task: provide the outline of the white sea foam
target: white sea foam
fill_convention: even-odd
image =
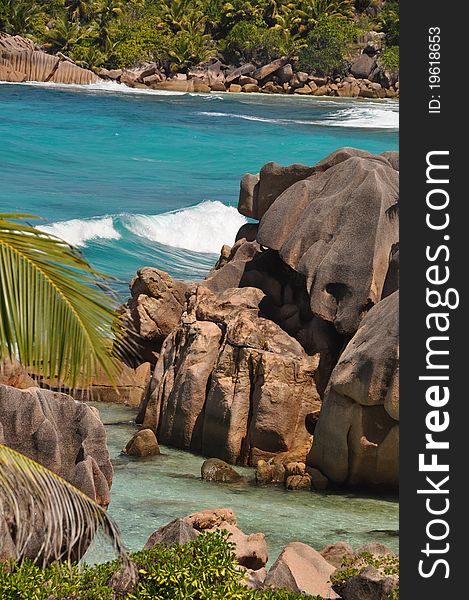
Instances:
[[[302,125],[329,126],[340,127],[363,128],[390,129],[399,129],[399,113],[390,107],[365,106],[361,107],[341,108],[338,102],[338,107],[332,112],[326,115],[320,120],[291,119],[283,118],[270,118],[251,115],[210,111],[202,111],[197,114],[204,116],[219,118],[232,118],[281,125],[297,124]]]
[[[399,129],[399,111],[388,108],[384,108],[373,106],[363,106],[365,107],[356,106],[336,113],[327,118],[321,123],[329,126],[362,128],[391,129]]]
[[[60,238],[74,246],[85,246],[87,242],[98,239],[117,240],[121,237],[118,231],[115,230],[112,216],[107,216],[102,218],[80,219],[75,219],[52,223],[48,225],[42,225],[36,228],[40,230]]]
[[[158,90],[139,88],[131,88],[125,85],[110,81],[106,81],[90,84],[67,84],[51,82],[39,82],[31,81],[22,83],[0,82],[2,84],[32,86],[36,87],[69,90],[94,91],[115,92],[126,94],[141,94],[163,96],[172,96],[185,95],[185,92],[165,90]]]
[[[198,205],[180,210],[159,215],[133,215],[122,218],[126,228],[136,235],[166,245],[198,252],[211,253],[218,253],[224,244],[232,244],[240,226],[246,223],[246,219],[238,213],[234,207],[227,206],[218,201],[204,201]]]
[[[115,225],[122,226],[130,233],[147,240],[176,248],[205,253],[218,253],[224,244],[233,244],[238,230],[247,220],[233,207],[227,206],[219,201],[205,201],[197,205],[176,211],[156,215],[128,214],[82,219],[75,219],[38,226],[37,229],[56,236],[77,247],[82,247],[95,240],[118,240],[122,237]]]

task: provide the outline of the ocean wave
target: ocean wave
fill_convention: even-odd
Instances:
[[[390,129],[398,130],[399,126],[399,115],[398,111],[388,108],[372,106],[360,107],[345,108],[342,110],[336,108],[333,113],[326,114],[321,120],[312,120],[262,117],[251,115],[233,113],[219,112],[201,111],[197,113],[201,116],[220,118],[233,118],[251,121],[255,121],[279,125],[288,125],[292,124],[301,125],[305,125],[359,128]]]
[[[247,220],[233,207],[224,205],[221,201],[204,201],[198,205],[157,215],[127,214],[62,221],[39,226],[37,228],[62,239],[74,246],[81,247],[87,246],[89,242],[104,240],[119,240],[128,233],[165,246],[201,253],[218,254],[223,244],[233,244],[238,230]]]
[[[37,226],[38,229],[64,240],[74,246],[81,247],[86,246],[89,241],[100,239],[111,240],[118,240],[121,236],[114,226],[113,217],[108,216],[100,218],[80,219],[75,219],[53,223],[46,225]]]
[[[327,118],[320,124],[330,126],[360,128],[389,129],[397,130],[399,127],[399,113],[397,110],[382,108],[374,106],[367,106],[365,107],[357,107],[349,108],[343,111],[337,111],[337,113],[326,117]]]
[[[239,228],[248,221],[233,207],[227,206],[218,201],[205,201],[197,205],[188,208],[159,215],[132,215],[124,218],[123,223],[126,228],[136,235],[165,245],[197,252],[208,253],[218,253],[224,244],[232,244]]]
[[[68,90],[116,92],[124,94],[138,94],[162,96],[179,96],[186,95],[186,92],[166,90],[159,90],[140,88],[131,88],[125,85],[112,81],[106,81],[90,84],[69,84],[50,82],[42,82],[28,81],[23,83],[11,82],[0,82],[1,84],[27,86]]]

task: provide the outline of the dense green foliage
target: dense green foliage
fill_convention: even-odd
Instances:
[[[241,582],[243,575],[237,567],[232,545],[222,532],[204,533],[194,541],[182,546],[167,547],[160,545],[150,550],[135,553],[130,556],[138,568],[139,579],[136,590],[121,597],[131,600],[141,599],[170,600],[211,600],[218,598],[228,600],[293,600],[301,596],[284,591],[265,590],[256,592],[245,587]],[[114,561],[93,567],[59,564],[43,569],[29,562],[19,565],[11,565],[10,569],[0,569],[0,600],[45,600],[50,599],[111,600],[115,597],[110,581],[120,564]],[[302,600],[322,600],[301,595]]]
[[[385,31],[387,46],[398,46],[399,18],[399,3],[395,0],[385,0],[384,5],[376,0],[93,0],[0,0],[0,29],[8,33],[26,35],[53,51],[62,51],[88,67],[130,67],[148,60],[155,60],[165,67],[180,70],[217,56],[236,65],[249,60],[259,64],[283,56],[297,58],[314,71],[331,73],[340,70],[347,55],[347,45],[361,38],[366,30]]]
[[[357,26],[354,23],[334,17],[328,17],[319,23],[307,37],[305,46],[299,51],[299,67],[304,71],[320,75],[325,75],[333,73],[340,73],[345,63],[346,58],[347,46],[353,42],[358,36]]]
[[[399,46],[387,46],[383,51],[380,56],[379,61],[380,65],[387,71],[389,71],[392,73],[398,72],[399,68]]]

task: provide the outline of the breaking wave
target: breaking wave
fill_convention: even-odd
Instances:
[[[129,234],[164,245],[200,253],[218,254],[223,244],[233,244],[238,230],[247,220],[233,207],[224,205],[221,201],[205,201],[197,205],[179,210],[156,215],[131,215],[127,214],[81,219],[75,219],[38,226],[38,229],[56,236],[77,247],[83,247],[93,241],[116,240]]]
[[[293,124],[310,126],[308,125],[331,127],[367,128],[374,129],[390,129],[397,130],[399,127],[399,114],[390,104],[389,107],[367,106],[340,109],[340,103],[336,103],[339,107],[336,106],[329,114],[325,114],[321,120],[294,119],[282,118],[277,119],[252,115],[221,112],[216,112],[202,111],[198,113],[201,116],[220,118],[240,119],[250,121],[254,121],[279,125],[288,125]]]

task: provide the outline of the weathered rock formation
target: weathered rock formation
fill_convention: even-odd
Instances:
[[[324,400],[320,418],[315,431],[314,443],[308,459],[310,465],[316,467],[335,483],[354,485],[385,485],[394,486],[398,485],[399,463],[398,457],[399,431],[399,399],[398,304],[399,293],[395,292],[371,309],[362,322],[357,332],[347,346],[333,372]]]
[[[130,285],[131,297],[121,309],[122,318],[128,332],[132,348],[131,357],[124,351],[124,356],[132,367],[146,361],[154,363],[165,339],[175,328],[179,323],[183,310],[187,285],[182,282],[174,280],[165,272],[152,267],[142,267],[137,273]]]
[[[398,226],[396,215],[398,196],[398,174],[386,158],[355,151],[342,150],[335,153],[317,165],[313,174],[290,186],[282,193],[277,194],[275,189],[268,185],[269,194],[263,192],[263,179],[261,171],[257,198],[258,212],[262,218],[257,237],[259,244],[278,251],[283,262],[305,277],[313,314],[334,325],[338,332],[350,335],[355,332],[364,313],[380,300],[389,264],[391,248],[398,240]]]
[[[100,80],[96,74],[89,70],[81,68],[70,59],[62,54],[52,55],[48,54],[30,40],[19,36],[13,36],[0,32],[0,80],[14,82],[32,81],[71,84],[87,84],[94,83]]]
[[[105,429],[96,410],[74,400],[70,396],[34,387],[20,389],[0,384],[0,442],[20,452],[58,474],[105,508],[109,503],[113,472],[107,447]],[[15,556],[14,547],[14,535],[8,524],[8,515],[0,515],[0,558],[4,559]],[[28,556],[33,559],[37,557],[43,541],[39,522],[28,543]]]
[[[297,341],[292,338],[273,322],[259,317],[259,302],[264,297],[260,290],[248,288],[227,290],[218,297],[200,285],[188,301],[188,313],[181,324],[165,341],[154,374],[154,389],[145,408],[144,425],[155,429],[160,442],[225,460],[231,463],[254,464],[261,458],[269,458],[276,454],[304,456],[310,445],[311,437],[305,426],[306,416],[319,408],[320,400],[313,378],[318,362],[317,357],[308,356]]]
[[[112,483],[113,471],[107,447],[105,430],[96,409],[76,401],[68,395],[32,387],[24,390],[18,389],[0,384],[0,442],[16,450],[38,462],[70,482],[104,507],[108,506],[110,499],[109,491]]]
[[[170,546],[177,544],[181,544],[196,538],[202,531],[209,531],[222,530],[227,532],[230,541],[234,544],[237,561],[243,567],[256,571],[266,566],[268,559],[268,551],[264,533],[245,534],[237,527],[235,514],[229,509],[218,509],[201,511],[175,520],[152,533],[145,545],[145,549],[149,549],[160,543]]]
[[[397,339],[398,237],[398,152],[375,154],[343,147],[313,166],[266,164],[257,175],[246,175],[241,183],[238,211],[260,222],[243,225],[232,248],[225,246],[215,267],[201,285],[188,288],[185,305],[177,304],[177,311],[184,310],[181,321],[165,340],[153,376],[152,392],[141,406],[139,420],[155,430],[160,442],[243,465],[266,461],[258,471],[259,482],[280,482],[281,476],[288,489],[326,489],[330,483],[351,485],[396,484],[398,455]],[[305,472],[289,474],[287,462],[303,462],[314,435],[314,441]]]

